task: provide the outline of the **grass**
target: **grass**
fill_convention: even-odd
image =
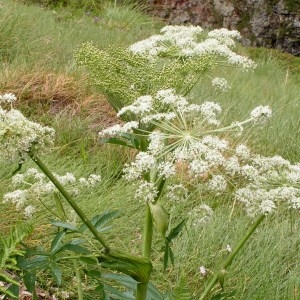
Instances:
[[[53,127],[58,131],[55,150],[43,159],[53,171],[60,174],[72,172],[78,177],[93,173],[101,173],[103,182],[88,194],[78,196],[77,202],[89,215],[109,209],[120,209],[123,215],[114,222],[114,227],[108,235],[109,241],[113,246],[139,254],[141,229],[144,205],[133,200],[134,188],[119,177],[123,163],[131,158],[131,153],[121,148],[98,144],[96,132],[113,123],[115,119],[102,96],[88,84],[86,74],[76,69],[73,60],[73,52],[82,42],[91,41],[103,49],[109,45],[126,45],[154,33],[157,25],[147,17],[121,6],[108,6],[97,15],[89,16],[83,11],[70,12],[66,9],[50,10],[30,5],[24,6],[17,2],[0,0],[0,15],[1,59],[0,90],[4,92],[15,92],[20,100],[19,107],[30,117]],[[299,107],[300,93],[298,68],[298,59],[290,56],[276,54],[272,51],[249,49],[250,54],[257,59],[258,67],[253,73],[216,69],[215,76],[221,76],[225,72],[232,88],[226,95],[215,94],[209,84],[210,78],[203,78],[206,89],[196,88],[193,92],[200,100],[215,100],[221,103],[225,111],[225,123],[244,117],[257,105],[271,105],[275,117],[266,127],[251,131],[254,151],[267,155],[279,154],[294,162],[300,161]],[[267,218],[239,255],[230,268],[225,281],[224,299],[274,300],[300,300],[300,273],[299,212],[291,216],[285,212]],[[203,226],[189,228],[174,242],[175,266],[167,270],[167,274],[162,273],[162,258],[161,245],[156,236],[153,255],[154,265],[153,281],[164,290],[173,288],[184,274],[191,289],[196,297],[204,290],[207,278],[200,275],[199,269],[202,265],[209,269],[209,275],[217,271],[227,254],[225,249],[228,244],[233,248],[253,221],[244,215],[238,207],[234,209],[233,216],[230,220],[232,205],[229,199],[204,199],[196,192],[184,203],[180,203],[172,208],[173,223],[179,222],[178,216],[187,216],[191,209],[203,202],[212,205],[215,210],[212,219]],[[11,207],[1,204],[0,216],[1,234],[5,234],[11,225],[22,220],[22,216]],[[9,176],[16,167],[2,160],[0,170],[0,197],[11,188]],[[32,239],[36,244],[50,243],[42,214],[36,217],[38,232]],[[50,279],[48,275],[41,275],[39,284],[48,287]],[[68,281],[62,289],[70,289],[75,293],[75,285]],[[64,277],[69,280],[73,271],[67,267]],[[29,162],[24,165],[24,169],[33,165]],[[222,292],[218,286],[213,293]],[[91,293],[86,292],[86,296],[93,297]]]

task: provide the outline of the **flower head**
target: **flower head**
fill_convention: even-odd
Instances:
[[[7,159],[20,161],[24,160],[26,153],[31,152],[35,154],[43,152],[52,147],[54,140],[54,136],[55,132],[53,128],[47,127],[31,121],[26,118],[20,111],[12,109],[8,110],[9,111],[3,110],[0,106],[0,148],[2,156]],[[11,94],[6,94],[2,96],[2,100],[5,99],[10,102],[15,101],[15,96]]]

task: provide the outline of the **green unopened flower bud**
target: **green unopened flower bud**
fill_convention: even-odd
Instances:
[[[218,280],[223,290],[224,286],[224,282],[226,273],[226,271],[227,270],[223,269],[219,271],[218,276]]]
[[[154,204],[149,203],[152,216],[153,222],[158,231],[165,237],[169,224],[169,215],[163,206],[159,204],[158,203]]]

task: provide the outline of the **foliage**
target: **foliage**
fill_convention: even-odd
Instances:
[[[33,232],[33,227],[25,224],[21,224],[12,228],[11,228],[10,232],[6,237],[0,236],[0,280],[7,283],[12,286],[7,289],[0,287],[0,291],[1,293],[10,297],[15,298],[20,294],[18,289],[19,283],[15,276],[11,276],[8,271],[13,271],[14,273],[19,270],[20,270],[17,266],[17,257],[25,255],[23,251],[19,248],[20,243]]]

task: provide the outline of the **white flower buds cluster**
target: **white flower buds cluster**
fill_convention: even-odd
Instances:
[[[12,109],[6,111],[0,107],[0,148],[1,158],[20,161],[24,160],[26,153],[31,152],[34,154],[41,153],[53,146],[55,133],[54,129],[28,120],[20,111]],[[1,102],[11,103],[17,100],[13,94],[5,94],[0,97]]]

